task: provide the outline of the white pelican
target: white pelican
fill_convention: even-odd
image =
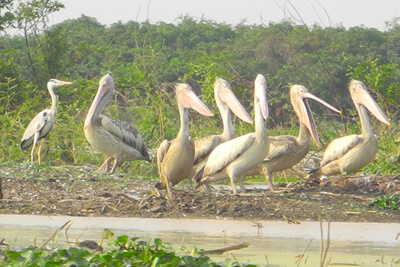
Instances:
[[[20,145],[20,149],[24,150],[28,148],[33,144],[31,151],[31,163],[33,163],[34,151],[38,141],[41,139],[46,137],[52,128],[55,123],[56,114],[57,110],[57,97],[54,92],[54,89],[64,85],[68,85],[72,84],[71,82],[56,80],[58,79],[52,79],[47,83],[47,87],[51,97],[52,103],[50,109],[44,109],[33,118],[28,125],[24,133]],[[41,150],[41,144],[40,144],[37,152],[39,165],[41,162],[41,158],[40,154]]]
[[[180,129],[176,138],[172,141],[164,140],[159,146],[157,150],[157,162],[160,178],[160,182],[157,183],[156,188],[166,188],[170,197],[172,196],[172,187],[183,180],[192,178],[193,174],[194,152],[194,144],[192,139],[189,135],[189,125],[188,108],[192,108],[204,116],[213,116],[213,113],[209,109],[196,95],[189,84],[180,83],[175,86],[176,99],[180,116]]]
[[[214,97],[220,112],[223,124],[223,133],[219,135],[214,135],[208,136],[195,140],[195,155],[194,157],[195,173],[204,166],[211,151],[218,145],[234,138],[235,132],[232,124],[231,111],[241,119],[248,123],[252,123],[252,120],[250,116],[240,103],[232,91],[229,83],[225,80],[221,78],[216,78],[214,85]]]
[[[141,135],[134,127],[127,123],[122,121],[116,120],[100,114],[103,109],[112,98],[114,90],[114,81],[110,72],[102,77],[99,83],[98,91],[90,108],[87,115],[84,126],[84,131],[86,138],[92,147],[108,156],[108,157],[103,164],[98,170],[100,172],[109,172],[109,165],[112,159],[115,159],[111,172],[114,173],[116,168],[125,161],[143,160],[150,161],[150,159]]]
[[[272,182],[272,173],[278,171],[289,169],[301,161],[308,153],[311,143],[311,136],[317,145],[319,145],[319,140],[314,121],[307,99],[313,99],[331,109],[339,113],[341,112],[324,101],[313,95],[304,86],[298,85],[292,85],[290,89],[290,98],[293,108],[299,119],[300,124],[300,128],[298,137],[286,135],[269,137],[270,144],[268,156],[264,158],[263,162],[253,169],[249,171],[246,175],[264,175],[270,190],[274,191],[274,186]]]
[[[198,171],[195,176],[195,180],[200,180],[196,188],[200,186],[214,181],[218,181],[229,177],[231,183],[233,194],[237,194],[236,183],[236,178],[241,178],[248,171],[262,162],[268,152],[269,142],[265,129],[264,122],[267,118],[268,114],[268,108],[266,94],[266,81],[263,75],[259,74],[255,80],[254,98],[255,126],[255,132],[238,137],[217,146],[211,153],[204,168]],[[246,191],[245,190],[242,183],[240,182],[242,192]]]
[[[374,134],[367,114],[367,109],[379,120],[383,123],[389,125],[390,123],[386,116],[368,92],[366,86],[361,81],[351,80],[349,87],[350,95],[361,119],[362,134],[358,135],[351,135],[335,139],[329,143],[325,151],[319,168],[311,172],[310,178],[315,177],[319,177],[323,175],[328,175],[339,174],[343,172],[347,172],[354,173],[374,160],[377,152],[377,139]]]

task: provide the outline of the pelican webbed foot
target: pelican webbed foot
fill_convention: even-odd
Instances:
[[[96,172],[101,173],[105,173],[109,172],[110,168],[110,163],[113,158],[114,157],[111,157],[107,158],[100,168],[96,170]]]

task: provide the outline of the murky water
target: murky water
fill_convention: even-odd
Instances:
[[[107,228],[112,230],[116,235],[124,235],[140,237],[145,240],[150,240],[155,237],[159,237],[165,242],[171,243],[175,249],[184,249],[189,251],[194,247],[206,250],[220,248],[245,242],[250,244],[248,248],[229,252],[221,256],[210,255],[215,261],[221,261],[227,257],[236,259],[243,263],[255,263],[259,265],[278,266],[296,266],[298,258],[305,250],[304,257],[299,266],[319,266],[320,258],[320,226],[318,222],[301,222],[301,224],[289,224],[285,222],[263,221],[256,221],[264,228],[258,229],[254,221],[216,220],[188,219],[162,219],[83,217],[19,215],[0,215],[0,239],[5,238],[5,242],[16,247],[23,247],[32,244],[36,239],[36,245],[40,245],[43,241],[58,228],[71,219],[73,223],[68,232],[68,238],[70,242],[88,240],[100,241],[103,229]],[[331,223],[330,230],[330,247],[326,259],[334,266],[348,266],[354,264],[365,266],[400,266],[400,255],[399,246],[400,242],[395,239],[400,230],[400,224],[358,223]],[[67,242],[63,231],[57,236],[57,246],[68,246],[73,244]],[[323,228],[325,240],[327,235],[327,223],[323,223]]]

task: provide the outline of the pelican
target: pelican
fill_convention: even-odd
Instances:
[[[275,190],[272,180],[272,173],[278,171],[286,170],[294,166],[304,158],[308,152],[311,144],[311,136],[317,145],[319,145],[319,138],[316,129],[315,124],[307,99],[313,99],[331,109],[339,113],[341,112],[324,101],[313,95],[304,86],[298,85],[292,85],[290,89],[290,98],[293,108],[299,119],[300,124],[300,128],[298,137],[290,136],[288,135],[269,137],[270,145],[268,155],[264,159],[262,163],[255,168],[249,171],[246,175],[256,175],[263,174],[271,192]]]
[[[211,153],[204,168],[199,170],[195,175],[195,180],[200,180],[196,188],[214,181],[218,181],[229,177],[231,184],[233,194],[237,194],[236,183],[236,178],[240,178],[248,171],[262,162],[268,152],[269,142],[265,129],[264,122],[267,118],[268,114],[268,108],[266,94],[266,81],[264,75],[258,74],[255,80],[254,99],[255,125],[255,132],[244,135],[233,139],[217,146]],[[241,182],[241,192],[246,191]]]
[[[214,85],[214,96],[218,107],[221,114],[223,125],[223,133],[219,135],[214,135],[208,136],[195,140],[195,154],[194,158],[195,172],[200,169],[204,166],[211,151],[218,145],[234,138],[235,132],[232,123],[231,114],[230,110],[239,117],[239,118],[248,123],[252,123],[252,120],[250,116],[240,103],[236,97],[231,89],[230,84],[225,80],[221,78],[216,78]]]
[[[190,179],[193,175],[194,151],[194,144],[192,139],[189,135],[189,125],[188,108],[191,108],[205,116],[213,116],[213,113],[209,109],[196,95],[189,84],[180,83],[175,86],[176,99],[180,116],[180,129],[176,138],[172,141],[164,140],[159,146],[157,150],[157,164],[160,177],[160,182],[156,184],[156,188],[166,188],[170,197],[172,196],[172,187],[184,179]]]
[[[34,151],[39,140],[45,138],[48,134],[52,128],[55,123],[55,119],[57,111],[57,97],[54,92],[55,89],[59,87],[64,85],[68,85],[72,84],[71,82],[63,81],[55,79],[50,79],[47,85],[48,90],[50,94],[52,102],[50,109],[45,109],[40,112],[31,120],[26,129],[24,133],[20,145],[20,149],[24,150],[28,148],[33,144],[31,151],[31,163],[33,163]],[[40,154],[42,145],[40,144],[37,152],[39,165],[41,163],[41,159]]]
[[[150,161],[150,159],[141,135],[134,127],[127,123],[122,121],[116,120],[100,114],[104,108],[111,99],[114,91],[114,81],[110,72],[102,77],[99,83],[98,91],[88,112],[84,125],[84,129],[85,137],[92,147],[108,156],[103,165],[96,171],[105,173],[110,170],[110,163],[114,158],[114,163],[110,172],[110,173],[114,173],[117,167],[121,165],[125,161],[143,160]]]
[[[355,80],[350,80],[349,87],[350,95],[360,117],[362,132],[360,135],[352,135],[334,139],[327,147],[325,151],[319,168],[311,172],[310,178],[315,177],[319,177],[323,175],[328,175],[339,174],[343,172],[348,172],[352,173],[356,172],[361,168],[373,161],[377,152],[377,139],[374,134],[367,114],[367,109],[380,121],[385,124],[390,125],[389,121],[381,109],[368,92],[366,87],[363,82]]]

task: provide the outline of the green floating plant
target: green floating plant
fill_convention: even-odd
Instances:
[[[378,196],[380,197],[375,198],[370,204],[376,206],[378,206],[385,209],[389,209],[398,210],[400,207],[400,194],[396,193],[397,194]]]
[[[40,249],[31,247],[23,249],[19,251],[14,250],[9,247],[0,250],[0,265],[3,266],[205,266],[241,266],[236,261],[228,260],[221,263],[213,262],[209,257],[195,253],[178,253],[173,250],[168,243],[164,243],[161,239],[157,238],[153,239],[153,242],[147,242],[135,237],[130,237],[123,235],[110,240],[109,247],[106,251],[89,251],[83,248],[78,247],[64,248],[57,248],[53,250]],[[114,234],[110,231],[103,233],[103,238],[107,239]],[[256,266],[254,265],[244,265],[247,266]]]

